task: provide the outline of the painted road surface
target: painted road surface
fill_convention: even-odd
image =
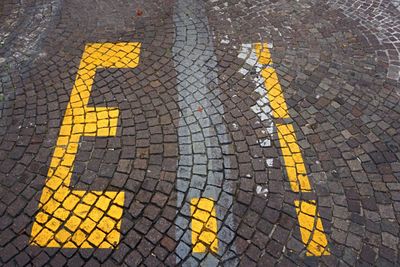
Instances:
[[[143,1],[108,1],[84,2],[66,1],[1,2],[0,10],[0,265],[7,266],[352,266],[399,266],[400,208],[400,48],[398,40],[400,12],[396,1],[319,2],[314,0],[302,1],[197,1],[193,0]]]

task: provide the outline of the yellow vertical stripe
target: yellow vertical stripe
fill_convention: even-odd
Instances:
[[[292,124],[277,124],[277,129],[281,151],[290,185],[293,192],[310,192],[311,188],[301,151],[297,141],[296,135]],[[306,256],[316,256],[329,255],[327,238],[323,228],[322,221],[317,212],[317,208],[314,201],[309,202],[299,201],[295,201],[302,240],[307,248]],[[272,111],[273,118],[285,119],[290,118],[287,106],[279,81],[276,71],[272,66],[272,60],[270,52],[266,43],[257,43],[252,46],[257,56],[259,65],[269,65],[262,69],[261,74],[265,81],[265,86]]]
[[[272,61],[270,52],[267,43],[255,43],[254,45],[253,43],[253,48],[257,56],[257,62],[263,65],[267,65],[272,64]]]
[[[282,91],[275,69],[271,67],[266,67],[261,71],[261,75],[265,81],[265,87],[267,91],[268,98],[272,109],[272,113],[274,118],[289,118],[289,115],[286,102],[284,97]],[[269,49],[268,50],[267,44],[262,44],[258,43],[253,45],[253,48],[257,56],[258,62],[263,65],[268,65],[272,64],[272,61]]]
[[[216,253],[218,252],[218,238],[217,233],[218,229],[216,215],[216,211],[214,205],[214,200],[206,198],[192,198],[191,201],[191,213],[192,221],[191,219],[192,235],[192,251],[195,253],[200,253],[207,252],[208,249]]]
[[[265,86],[267,90],[267,93],[272,110],[273,116],[275,118],[289,118],[289,115],[287,107],[277,75],[274,69],[270,67],[268,67],[262,70],[261,75],[265,80]]]
[[[309,202],[301,201],[295,201],[296,210],[300,227],[300,231],[302,240],[305,245],[306,243],[307,253],[306,251],[307,256],[315,256],[330,255],[328,248],[328,242],[325,234],[320,216],[317,212],[317,208],[314,201]]]
[[[293,126],[290,124],[276,124],[280,144],[283,157],[287,174],[292,190],[292,191],[297,192],[301,191],[304,192],[311,191],[310,183],[307,175],[306,170],[300,148],[297,143],[296,137]]]

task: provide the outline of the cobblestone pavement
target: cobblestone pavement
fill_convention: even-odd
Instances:
[[[311,0],[283,1],[249,0],[157,0],[71,1],[55,0],[3,0],[0,7],[0,266],[173,266],[178,265],[189,266],[400,266],[400,9],[398,0],[330,1]]]

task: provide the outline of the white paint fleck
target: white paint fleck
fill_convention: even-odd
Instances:
[[[268,158],[267,160],[266,158],[266,163],[268,167],[272,167],[273,165],[273,158]]]
[[[271,146],[271,142],[270,140],[266,138],[267,139],[262,140],[259,140],[259,143],[261,147],[269,147]]]
[[[257,185],[256,189],[256,193],[259,195],[261,195],[265,197],[267,197],[268,193],[269,192],[267,187],[265,186],[263,186]]]
[[[238,72],[242,74],[243,76],[247,74],[249,71],[243,68],[240,68]]]
[[[230,42],[228,35],[225,35],[223,39],[221,41],[222,44],[229,44]]]
[[[259,114],[261,112],[261,108],[257,105],[255,105],[251,107],[252,111],[257,114]]]

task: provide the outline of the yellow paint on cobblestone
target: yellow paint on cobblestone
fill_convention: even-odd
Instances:
[[[273,117],[276,118],[289,118],[289,115],[285,99],[279,82],[278,77],[274,68],[268,66],[261,70],[261,75],[265,81],[265,86],[272,111]],[[273,63],[271,57],[267,44],[262,44],[258,43],[253,45],[253,49],[254,49],[258,59],[258,62],[263,65],[268,65]]]
[[[267,65],[272,64],[272,61],[270,52],[267,43],[255,43],[254,45],[253,43],[253,48],[257,56],[258,63],[262,64],[263,65]]]
[[[35,218],[31,234],[31,244],[44,247],[83,248],[99,247],[104,248],[113,248],[118,244],[120,237],[120,231],[124,201],[124,192],[102,191],[89,191],[69,190],[73,169],[73,165],[79,146],[81,136],[98,136],[107,137],[116,135],[119,111],[117,108],[99,107],[87,107],[97,68],[135,68],[139,62],[140,43],[95,43],[86,45],[79,67],[75,82],[64,117],[44,188],[39,203],[39,211]]]
[[[218,229],[216,215],[216,211],[214,205],[214,200],[206,198],[192,198],[191,201],[191,215],[192,219],[191,223],[192,233],[192,245],[194,253],[202,253],[207,252],[208,248],[212,251],[216,253],[218,252],[218,238],[217,233]]]
[[[273,68],[266,68],[262,70],[261,75],[265,80],[265,87],[267,88],[267,92],[271,107],[274,118],[280,118],[284,119],[289,117],[287,106],[283,95],[281,87],[278,80],[277,74]]]
[[[316,206],[315,201],[305,202],[307,201],[295,201],[295,205],[299,223],[300,227],[300,231],[303,243],[306,244],[307,249],[306,256],[315,256],[330,255],[328,248],[328,242],[324,230],[321,219],[318,212]]]
[[[296,137],[293,126],[290,124],[276,124],[279,139],[281,150],[285,165],[289,182],[291,187],[292,191],[297,192],[307,192],[311,191],[311,186],[307,174],[303,159]]]
[[[276,124],[281,151],[284,161],[289,182],[293,192],[308,192],[312,191],[301,151],[297,141],[296,135],[292,124],[288,123],[284,124]],[[316,256],[329,255],[328,243],[326,235],[314,201],[307,202],[295,200],[295,203],[300,229],[302,240],[307,249],[306,256]],[[272,65],[273,63],[267,43],[259,43],[252,46],[257,56],[259,63],[265,66],[261,71],[261,75],[265,80],[265,86],[272,111],[272,114],[275,119],[288,119],[290,118],[287,106],[279,81],[277,74]]]

